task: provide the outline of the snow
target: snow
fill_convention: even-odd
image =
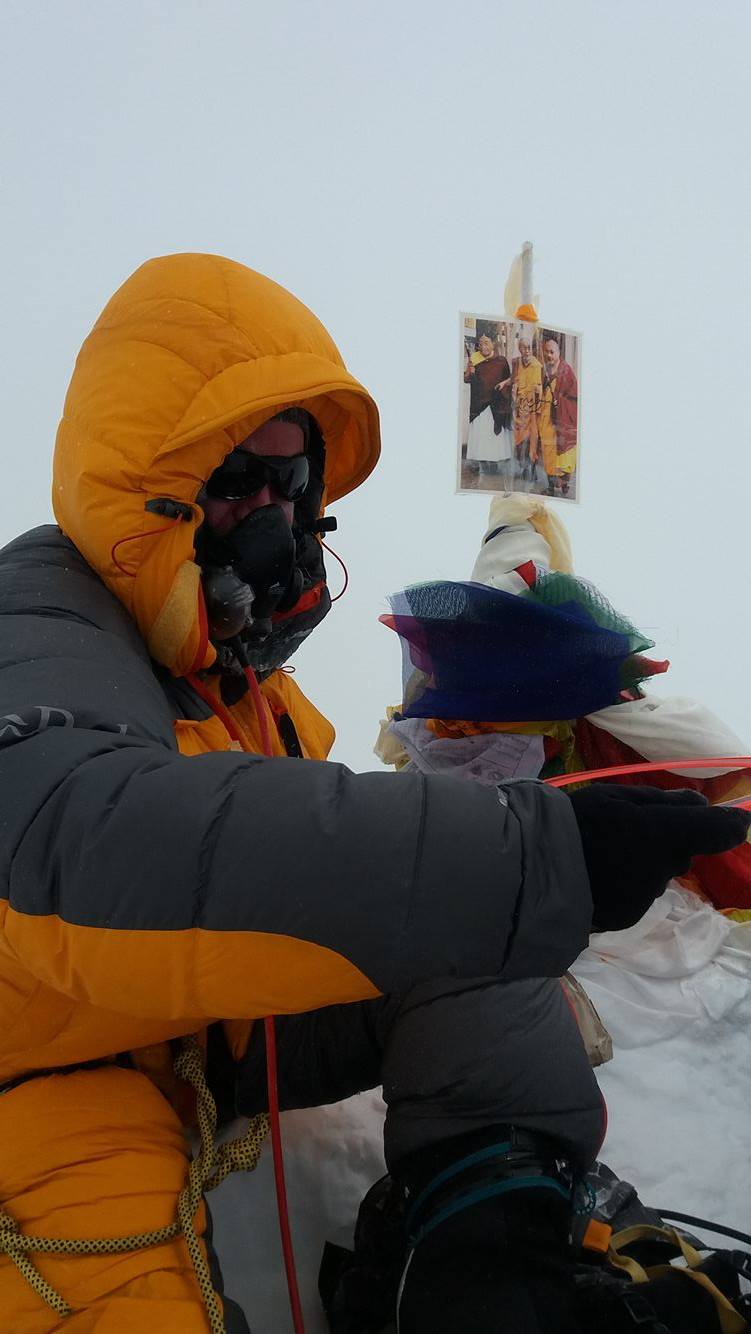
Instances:
[[[609,1108],[610,1122],[602,1157],[617,1174],[635,1183],[643,1200],[655,1207],[698,1215],[746,1231],[751,1230],[751,1168],[748,1150],[751,1068],[749,1032],[751,1025],[751,988],[747,988],[746,995],[722,1020],[694,1020],[680,1033],[645,1048],[617,1049],[613,1063],[597,1073]],[[717,1245],[736,1245],[715,1238]]]
[[[329,1334],[317,1295],[317,1275],[325,1239],[349,1244],[359,1203],[369,1186],[385,1172],[381,1148],[381,1129],[386,1109],[378,1093],[372,1091],[333,1106],[282,1114],[282,1129],[291,1224],[307,1334]],[[215,1228],[215,1241],[222,1265],[227,1293],[243,1306],[254,1334],[279,1334],[292,1327],[280,1249],[270,1147],[268,1142],[252,1182],[238,1174],[228,1179],[210,1199]]]
[[[596,1071],[609,1109],[609,1127],[601,1157],[616,1173],[634,1183],[646,1204],[692,1214],[751,1231],[751,1156],[748,1151],[751,1082],[751,926],[732,925],[694,897],[673,886],[633,931],[597,937],[573,970],[588,989],[614,1041],[614,1060]],[[331,1107],[284,1114],[282,1121],[292,1226],[307,1334],[329,1334],[317,1296],[317,1271],[325,1239],[348,1243],[360,1198],[384,1170],[380,1144],[384,1107],[376,1091]],[[234,1175],[211,1198],[216,1240],[229,1293],[244,1307],[254,1334],[283,1334],[291,1325],[279,1244],[270,1150],[267,1146],[253,1181]]]
[[[572,970],[586,988],[614,1039],[614,1060],[597,1073],[609,1110],[609,1130],[601,1155],[612,1169],[636,1185],[642,1198],[654,1207],[697,1215],[751,1232],[751,1159],[748,1152],[749,1114],[751,1095],[751,925],[736,925],[693,896],[672,885],[632,931],[599,936]]]

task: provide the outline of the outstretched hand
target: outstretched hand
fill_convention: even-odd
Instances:
[[[687,873],[694,855],[726,852],[744,841],[751,823],[750,813],[736,808],[711,807],[702,795],[692,790],[665,791],[654,787],[598,784],[576,792],[570,796],[579,828],[594,906],[593,929],[597,931],[620,930],[636,924],[673,877]]]

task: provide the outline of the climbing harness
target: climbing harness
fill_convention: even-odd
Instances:
[[[161,1228],[121,1237],[71,1239],[30,1235],[23,1233],[12,1218],[0,1208],[0,1253],[7,1255],[36,1293],[60,1316],[70,1315],[73,1309],[44,1278],[30,1257],[35,1254],[78,1255],[122,1254],[148,1249],[184,1236],[206,1309],[211,1334],[226,1334],[221,1306],[213,1287],[208,1264],[195,1229],[195,1216],[205,1192],[215,1189],[233,1171],[252,1171],[256,1168],[269,1127],[269,1118],[265,1113],[251,1118],[244,1136],[216,1145],[217,1108],[204,1074],[201,1046],[195,1034],[182,1039],[182,1048],[174,1063],[175,1075],[189,1083],[196,1093],[200,1149],[190,1164],[187,1181],[178,1199],[177,1219]]]

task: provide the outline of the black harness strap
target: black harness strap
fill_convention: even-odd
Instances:
[[[292,758],[304,758],[302,747],[293,721],[290,715],[285,712],[276,718],[278,732],[288,756]]]

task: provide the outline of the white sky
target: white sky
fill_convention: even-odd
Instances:
[[[401,695],[398,640],[376,622],[388,593],[422,578],[467,578],[485,525],[487,497],[454,496],[458,309],[501,312],[506,269],[524,239],[534,240],[542,318],[583,331],[584,465],[582,505],[564,507],[579,568],[654,638],[674,667],[658,689],[700,697],[751,743],[748,690],[749,500],[748,320],[750,308],[748,74],[749,4],[700,0],[462,5],[441,0],[306,3],[74,0],[3,0],[1,91],[3,135],[3,348],[0,541],[49,517],[49,462],[63,397],[78,347],[108,296],[143,259],[186,248],[224,253],[276,278],[316,310],[382,408],[384,451],[380,469],[361,491],[335,508],[341,526],[334,542],[350,566],[351,590],[298,656],[298,681],[340,729],[335,756],[358,768],[378,766],[370,751],[382,707]]]

